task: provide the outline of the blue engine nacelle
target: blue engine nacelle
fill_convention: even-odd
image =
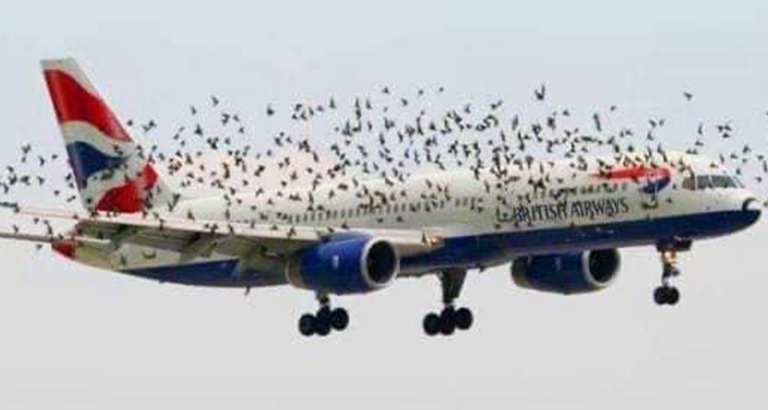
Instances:
[[[388,241],[365,236],[346,236],[334,238],[326,242],[322,242],[300,251],[298,255],[289,262],[286,271],[287,280],[294,286],[319,292],[338,295],[367,293],[387,287],[396,277],[399,271],[400,260],[395,248]]]
[[[621,265],[620,254],[616,249],[609,250],[597,250],[578,253],[569,253],[558,255],[549,255],[518,258],[512,263],[512,278],[517,285],[524,288],[545,292],[568,294],[574,294],[592,292],[607,288],[616,277]]]

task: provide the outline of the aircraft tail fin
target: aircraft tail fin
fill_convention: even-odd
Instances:
[[[134,213],[161,206],[173,206],[178,199],[161,180],[155,169],[142,154],[111,109],[73,59],[45,60],[41,62],[44,76],[66,147],[75,180],[84,206],[90,211],[100,211],[126,213]]]

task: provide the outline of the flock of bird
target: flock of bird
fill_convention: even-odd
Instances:
[[[593,112],[581,125],[571,109],[551,107],[547,87],[542,85],[533,91],[531,103],[548,113],[540,118],[527,119],[500,100],[479,104],[467,103],[434,111],[430,99],[444,94],[445,88],[422,89],[408,95],[396,95],[388,86],[368,97],[356,97],[347,107],[332,97],[321,103],[297,103],[281,109],[270,103],[263,112],[267,118],[283,119],[296,130],[277,132],[274,136],[251,135],[241,114],[228,108],[221,98],[212,95],[205,103],[189,106],[187,122],[166,135],[158,120],[126,120],[126,126],[142,144],[135,154],[144,157],[183,190],[215,190],[232,205],[243,192],[263,197],[267,203],[273,203],[286,192],[285,188],[305,183],[313,188],[308,197],[293,196],[288,199],[305,203],[308,211],[321,210],[312,194],[321,184],[331,184],[335,188],[322,192],[332,198],[337,192],[355,190],[362,203],[371,202],[385,203],[407,195],[401,187],[414,173],[430,170],[469,169],[490,190],[503,182],[515,181],[524,169],[540,169],[538,178],[531,177],[528,184],[543,188],[550,180],[547,171],[555,159],[570,158],[579,168],[588,156],[634,154],[646,156],[665,155],[667,146],[690,153],[708,153],[739,175],[761,185],[768,174],[768,157],[744,143],[734,140],[734,128],[730,122],[711,124],[699,123],[692,133],[694,140],[687,148],[662,132],[667,123],[666,118],[651,118],[639,127],[616,127],[613,117],[620,108],[611,105],[606,112]],[[0,175],[0,190],[4,203],[14,203],[27,192],[48,192],[56,200],[72,203],[78,199],[77,188],[63,151],[25,143],[20,149],[17,163],[7,165]],[[421,196],[427,200],[449,195],[450,187],[427,181],[429,190]],[[391,192],[371,192],[361,181],[374,178],[385,180]],[[317,123],[331,126],[329,135],[305,129]],[[694,95],[684,91],[681,97],[686,103],[694,104]],[[265,189],[266,182],[276,179],[275,190]],[[46,220],[41,222],[52,236],[54,230]],[[724,152],[723,146],[735,147]]]

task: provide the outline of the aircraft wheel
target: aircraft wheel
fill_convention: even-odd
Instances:
[[[349,322],[349,315],[345,308],[336,308],[331,311],[330,316],[330,322],[332,329],[337,331],[341,331],[345,330],[348,326]]]
[[[315,318],[315,333],[320,336],[326,336],[332,331],[331,324],[331,310],[327,307],[322,307],[318,312]]]
[[[456,324],[455,311],[452,307],[448,307],[443,310],[440,316],[440,332],[442,335],[449,336],[453,334],[456,329]]]
[[[656,304],[660,306],[666,304],[667,287],[659,287],[655,289],[654,294],[654,300]]]
[[[441,323],[440,316],[435,313],[430,313],[425,316],[423,322],[423,326],[425,333],[429,336],[434,336],[440,333],[441,327]]]
[[[332,331],[330,322],[327,318],[321,319],[318,317],[316,317],[315,326],[315,333],[319,336],[327,336]]]
[[[303,336],[308,337],[312,336],[315,332],[315,324],[316,320],[314,315],[308,313],[301,316],[299,322],[299,331]]]
[[[435,336],[440,333],[441,327],[441,321],[440,316],[435,313],[429,313],[424,317],[423,324],[423,328],[425,332],[428,336]]]
[[[679,303],[680,297],[680,293],[678,289],[674,287],[668,286],[661,286],[656,289],[654,293],[654,301],[659,305],[668,305],[673,306]]]
[[[470,329],[473,323],[473,315],[470,309],[466,308],[467,307],[462,307],[455,311],[454,320],[455,318],[456,327],[461,330],[466,330]]]
[[[667,298],[667,304],[673,306],[677,304],[679,302],[680,298],[680,293],[678,289],[674,287],[670,288],[669,287]]]

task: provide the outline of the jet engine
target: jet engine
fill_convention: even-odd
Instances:
[[[620,268],[621,260],[619,252],[613,248],[608,250],[595,250],[578,253],[568,253],[556,255],[547,255],[517,258],[512,265],[512,278],[517,285],[523,288],[552,293],[571,294],[587,293],[601,290],[610,286],[615,279]]]
[[[296,257],[289,261],[286,270],[286,276],[289,283],[296,287],[336,295],[366,293],[382,289],[391,284],[398,275],[400,264],[400,259],[393,245],[384,240],[366,236],[347,236],[334,238],[328,241],[319,243],[300,251]]]

